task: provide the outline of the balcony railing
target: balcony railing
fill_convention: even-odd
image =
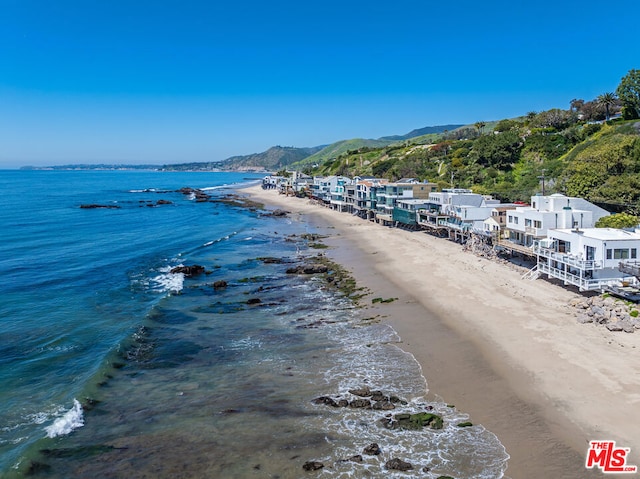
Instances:
[[[548,264],[538,263],[538,271],[546,274],[554,278],[562,280],[566,284],[570,284],[578,287],[582,291],[589,291],[604,290],[608,288],[618,286],[626,278],[607,278],[589,279],[570,273],[567,271],[552,267]]]
[[[603,269],[604,266],[602,260],[585,260],[578,256],[565,253],[561,253],[549,248],[542,247],[539,243],[534,243],[533,247],[533,251],[536,255],[571,266],[584,271],[588,270]]]

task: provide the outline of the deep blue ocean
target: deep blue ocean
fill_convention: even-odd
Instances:
[[[288,266],[316,253],[303,237],[319,228],[298,219],[270,216],[263,210],[227,200],[244,186],[259,181],[262,176],[237,173],[188,173],[145,171],[4,171],[0,174],[0,477],[227,478],[263,477],[295,478],[305,475],[301,465],[310,460],[322,461],[325,467],[313,473],[317,477],[396,477],[384,468],[384,461],[397,456],[413,462],[419,477],[502,478],[508,457],[497,438],[480,426],[457,428],[454,424],[469,418],[455,408],[425,401],[426,382],[416,361],[397,347],[399,339],[390,327],[364,320],[352,302],[314,276],[285,274]],[[445,416],[445,429],[438,431],[399,431],[382,428],[371,412],[313,404],[312,399],[324,395],[349,398],[348,389],[365,385],[401,396],[408,403],[392,413],[430,409]],[[364,456],[362,462],[346,461],[374,441],[381,445],[382,456]],[[207,272],[193,277],[171,271],[172,267],[202,264]],[[186,187],[202,189],[212,198],[205,202],[177,190]],[[226,287],[214,287],[215,281],[225,281]],[[80,208],[91,203],[104,208]]]

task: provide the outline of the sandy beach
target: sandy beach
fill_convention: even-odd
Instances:
[[[351,271],[359,283],[371,291],[370,297],[399,298],[391,303],[368,305],[368,315],[379,315],[401,335],[403,349],[413,354],[423,369],[431,395],[453,404],[498,436],[511,456],[506,476],[513,479],[553,477],[572,478],[599,477],[632,477],[636,474],[608,474],[584,468],[589,440],[615,440],[618,446],[630,448],[627,465],[640,465],[640,340],[640,334],[614,333],[590,324],[577,324],[570,300],[581,295],[544,279],[522,280],[522,267],[479,257],[463,250],[459,244],[420,232],[411,232],[383,226],[312,204],[308,200],[289,197],[256,186],[242,190],[270,208],[285,208],[293,219],[302,219],[320,227],[326,235],[327,255]]]

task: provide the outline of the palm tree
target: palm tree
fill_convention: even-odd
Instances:
[[[474,124],[475,127],[481,135],[483,132],[483,130],[486,125],[487,124],[483,121],[479,121]]]
[[[606,112],[606,121],[609,121],[610,117],[610,106],[615,104],[617,99],[615,94],[610,92],[606,92],[608,93],[601,94],[596,100],[598,104],[605,106]]]

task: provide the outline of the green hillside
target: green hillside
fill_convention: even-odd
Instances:
[[[357,150],[363,148],[378,148],[394,143],[390,140],[356,139],[342,140],[326,146],[314,154],[292,165],[293,168],[300,169],[309,166],[318,165],[344,154],[352,150]]]
[[[404,135],[396,135],[381,137],[380,140],[400,141],[422,136],[434,134],[440,134],[449,131],[455,130],[464,126],[459,124],[452,124],[448,125],[432,126],[412,130],[412,131]]]
[[[529,119],[504,120],[496,123],[492,129],[460,139],[443,136],[436,143],[426,144],[403,142],[376,148],[362,148],[346,152],[313,169],[313,174],[369,175],[396,180],[405,177],[413,177],[436,182],[442,188],[451,187],[470,188],[479,193],[492,195],[505,201],[528,200],[533,195],[542,191],[543,181],[546,194],[560,192],[575,196],[580,196],[597,203],[606,203],[609,210],[640,210],[640,122],[619,120],[602,124],[573,121],[557,127],[541,126],[548,112],[542,112]]]
[[[179,171],[183,170],[196,171],[200,170],[207,171],[216,169],[231,170],[236,170],[259,169],[267,171],[274,171],[285,168],[294,163],[315,153],[324,147],[297,148],[291,147],[274,146],[264,152],[247,155],[231,157],[223,161],[215,162],[188,163],[169,165],[165,165],[163,169],[174,171]]]

